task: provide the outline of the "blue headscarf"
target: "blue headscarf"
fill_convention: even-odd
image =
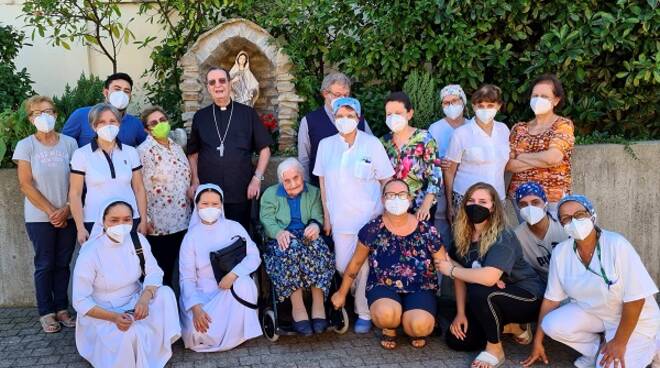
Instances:
[[[594,207],[592,203],[586,196],[578,194],[570,194],[572,195],[567,195],[562,198],[559,202],[557,208],[557,212],[564,203],[572,201],[579,203],[595,218],[596,216],[596,212]]]
[[[529,195],[533,195],[538,197],[542,199],[546,203],[548,202],[546,194],[543,187],[537,182],[530,181],[521,185],[516,189],[515,194],[515,198],[516,204],[524,197]]]

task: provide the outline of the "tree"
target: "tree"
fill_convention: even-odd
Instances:
[[[24,45],[24,34],[15,30],[10,26],[0,26],[0,112],[6,109],[17,109],[23,100],[33,93],[30,77],[26,69],[18,71],[15,66],[14,59],[17,55],[20,49]]]
[[[41,37],[46,37],[52,45],[70,49],[70,44],[76,41],[89,45],[108,59],[112,63],[113,72],[117,72],[118,57],[122,44],[127,44],[136,37],[128,27],[133,18],[126,21],[121,19],[120,0],[29,0],[24,2],[22,10],[24,19],[28,27],[32,28],[32,40],[37,34]]]

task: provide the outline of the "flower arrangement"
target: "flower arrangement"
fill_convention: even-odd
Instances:
[[[260,115],[260,119],[262,123],[268,130],[271,134],[272,134],[277,131],[278,127],[278,123],[277,120],[272,113],[267,113],[269,114],[262,114]]]

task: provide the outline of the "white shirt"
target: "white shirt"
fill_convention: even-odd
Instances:
[[[445,157],[452,137],[455,130],[455,128],[450,125],[445,118],[440,119],[442,120],[437,121],[430,126],[428,130],[436,142],[438,147],[437,157],[441,158]]]
[[[514,231],[522,247],[524,259],[536,270],[544,281],[547,280],[547,276],[552,252],[555,247],[560,243],[566,240],[568,236],[561,225],[551,217],[549,217],[549,226],[543,239],[539,239],[530,229],[526,222],[519,224]]]
[[[135,148],[118,142],[110,155],[106,154],[98,145],[94,139],[92,142],[76,150],[73,154],[71,161],[71,173],[84,175],[87,190],[84,202],[83,217],[83,222],[93,222],[97,220],[102,207],[111,198],[117,198],[122,199],[132,206],[134,218],[139,218],[139,214],[134,193],[131,184],[133,172],[142,168],[138,152]]]
[[[378,138],[358,130],[355,140],[350,148],[339,133],[324,139],[320,142],[313,174],[324,178],[326,201],[333,231],[346,234],[357,234],[361,227],[376,216],[382,213],[381,192],[380,180],[386,179],[394,175],[394,170],[387,154],[382,144]]]
[[[641,299],[646,299],[635,331],[651,338],[655,337],[660,325],[660,311],[653,295],[659,291],[632,245],[620,234],[603,230],[600,236],[600,244],[602,267],[607,277],[613,283],[609,288],[600,274],[601,267],[597,248],[589,265],[598,275],[588,271],[575,252],[573,239],[569,239],[559,244],[552,253],[545,298],[554,301],[561,301],[569,297],[582,309],[603,320],[607,330],[617,329],[621,318],[623,303]]]
[[[453,191],[463,195],[469,187],[478,182],[485,182],[493,186],[497,191],[501,200],[505,200],[504,170],[509,158],[509,128],[504,124],[493,120],[494,125],[490,136],[483,131],[473,119],[455,130],[450,142],[446,155],[448,159],[459,164],[453,181]]]

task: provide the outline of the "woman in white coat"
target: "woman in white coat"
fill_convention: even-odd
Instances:
[[[130,234],[133,223],[133,210],[129,203],[122,200],[114,200],[103,206],[89,239],[81,249],[75,265],[73,281],[73,305],[78,313],[76,324],[76,345],[81,356],[97,368],[159,368],[164,366],[172,355],[171,345],[181,336],[175,295],[171,289],[162,285],[163,271],[159,268],[145,237],[138,235],[144,260],[143,267]]]
[[[552,253],[547,286],[539,315],[539,327],[535,335],[532,353],[522,364],[529,366],[539,359],[548,365],[548,358],[543,347],[543,338],[546,334],[552,338],[569,346],[582,354],[573,364],[579,368],[624,367],[633,368],[649,366],[656,352],[656,339],[660,325],[660,310],[654,297],[658,289],[632,245],[620,234],[600,229],[595,225],[596,213],[590,201],[582,195],[570,195],[561,199],[558,204],[559,221],[571,238],[557,245]],[[560,306],[561,301],[569,297],[571,302]],[[600,333],[604,333],[605,340],[601,343]]]
[[[223,206],[223,191],[215,184],[205,184],[198,187],[194,198],[195,206],[188,231],[183,241],[179,257],[181,297],[181,316],[184,346],[198,352],[212,352],[229,350],[252,338],[258,337],[261,333],[257,310],[238,301],[237,297],[250,304],[256,304],[258,295],[256,284],[250,276],[259,266],[261,262],[258,249],[245,230],[239,223],[225,218]],[[247,241],[246,257],[218,282],[215,278],[210,259],[210,252],[217,251],[231,244],[238,235]]]

